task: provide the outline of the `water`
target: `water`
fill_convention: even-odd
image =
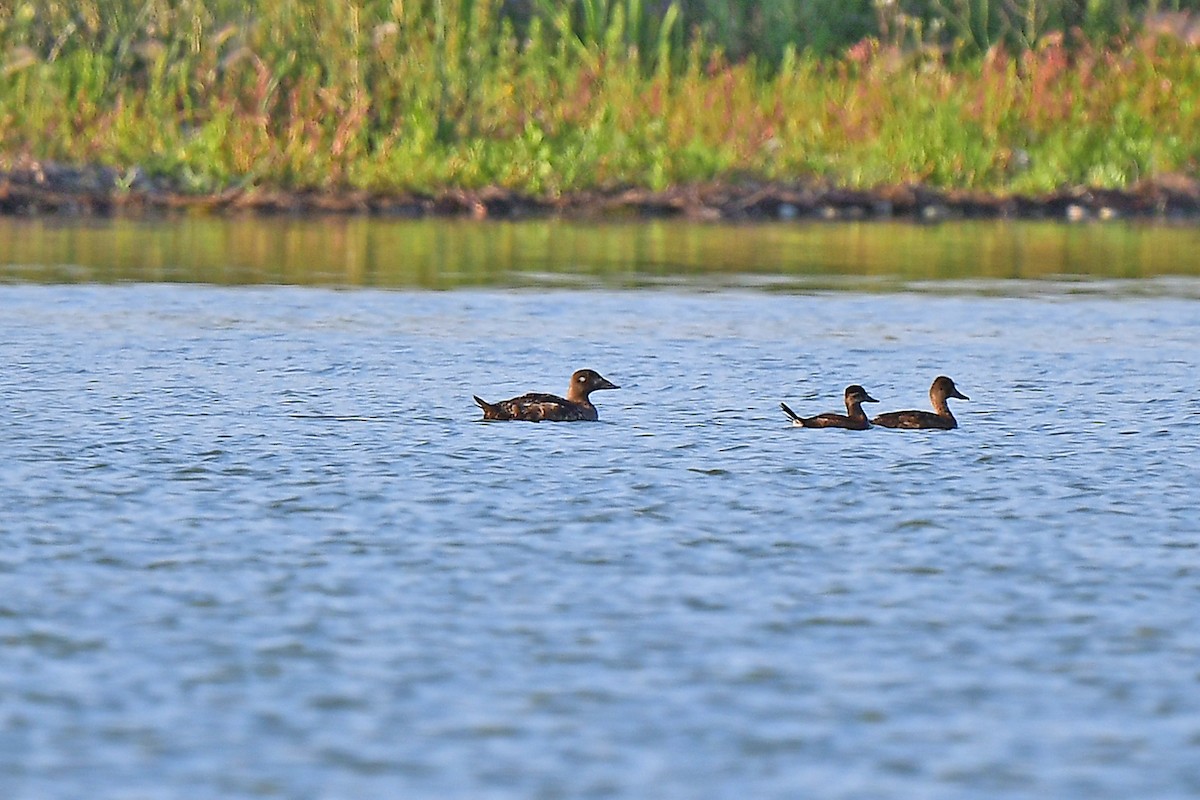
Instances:
[[[1194,797],[1200,794],[1200,501],[1199,291],[1188,276],[1073,282],[940,282],[899,291],[797,291],[805,276],[677,279],[666,287],[630,290],[626,274],[587,289],[553,289],[541,271],[514,280],[537,290],[477,286],[448,292],[105,281],[79,259],[57,267],[82,282],[0,284],[0,664],[0,795],[9,798],[437,797],[441,798]],[[837,409],[844,384],[862,382],[886,409],[926,407],[928,382],[946,372],[972,400],[953,403],[962,427],[953,432],[817,431],[788,428],[779,400],[804,413]],[[572,369],[590,365],[623,388],[597,394],[599,424],[480,423],[471,393],[495,400],[532,389],[562,392]]]

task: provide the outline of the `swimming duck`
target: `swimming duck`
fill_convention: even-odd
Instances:
[[[873,424],[889,428],[926,429],[952,429],[957,427],[957,421],[948,407],[947,398],[970,399],[958,391],[952,379],[946,376],[939,376],[932,383],[929,394],[935,413],[919,410],[908,410],[885,413],[871,420]]]
[[[844,399],[848,414],[824,413],[808,418],[800,417],[784,403],[779,403],[782,409],[792,421],[794,425],[809,428],[824,428],[831,427],[858,430],[864,430],[870,427],[870,423],[861,406],[862,402],[878,402],[875,398],[871,397],[861,385],[850,385],[845,390]]]
[[[572,374],[566,398],[544,393],[531,393],[491,404],[474,395],[474,400],[483,410],[485,420],[561,421],[596,421],[598,417],[597,409],[589,400],[590,393],[597,390],[620,388],[592,370],[582,369]]]

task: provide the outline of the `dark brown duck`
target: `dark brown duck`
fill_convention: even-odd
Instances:
[[[952,429],[957,427],[957,421],[949,409],[947,398],[970,399],[958,391],[952,379],[946,376],[939,376],[934,380],[929,393],[934,412],[919,410],[908,410],[885,413],[872,419],[873,424],[889,428],[922,429]]]
[[[845,390],[844,398],[847,411],[846,415],[835,413],[824,413],[808,418],[800,417],[784,403],[779,403],[782,409],[795,425],[810,428],[840,428],[856,430],[864,430],[870,428],[870,423],[862,407],[862,402],[877,402],[861,385],[850,385]]]
[[[588,397],[592,391],[620,388],[592,370],[584,369],[574,372],[565,398],[545,393],[529,393],[512,399],[489,403],[474,395],[474,400],[483,410],[485,420],[557,421],[595,421],[599,418],[597,410]]]

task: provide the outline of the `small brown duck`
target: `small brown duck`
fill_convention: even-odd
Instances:
[[[889,428],[922,429],[955,429],[958,423],[948,407],[947,398],[970,400],[967,396],[958,391],[952,379],[946,376],[939,376],[933,381],[929,393],[934,412],[919,410],[908,410],[884,413],[871,420],[873,424]]]
[[[595,421],[599,418],[597,410],[588,397],[592,391],[620,388],[592,370],[585,369],[574,372],[565,398],[546,393],[531,393],[491,404],[474,395],[474,400],[483,410],[485,420],[559,421]]]
[[[794,425],[809,428],[841,428],[855,430],[864,430],[870,428],[870,423],[861,406],[863,402],[878,402],[875,398],[871,397],[861,385],[850,385],[845,390],[844,399],[848,414],[824,413],[808,418],[800,417],[784,403],[780,403],[782,410],[792,421]]]

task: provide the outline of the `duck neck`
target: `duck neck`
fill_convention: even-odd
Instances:
[[[954,418],[951,412],[946,398],[938,395],[931,395],[931,402],[936,414],[947,419],[953,420]]]
[[[590,392],[584,389],[571,385],[565,398],[570,402],[582,405],[590,405],[589,397]]]
[[[847,402],[847,410],[849,418],[858,421],[867,421],[867,416],[863,410],[861,403],[855,402]]]

